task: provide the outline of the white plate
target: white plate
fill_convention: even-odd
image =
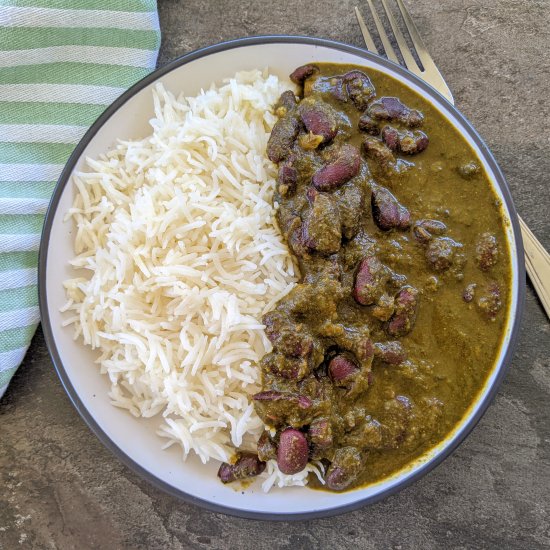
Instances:
[[[515,212],[505,180],[488,149],[462,115],[432,88],[397,65],[357,48],[324,40],[296,37],[259,37],[229,42],[194,52],[163,67],[134,86],[113,104],[88,131],[70,159],[60,179],[46,218],[40,252],[40,303],[44,333],[55,367],[73,403],[93,431],[120,459],[152,483],[176,496],[210,509],[247,517],[262,517],[268,519],[291,519],[323,516],[345,511],[376,500],[405,486],[431,469],[454,449],[479,420],[495,393],[511,358],[512,349],[517,333],[524,292],[523,251]],[[491,178],[509,219],[508,234],[512,260],[513,283],[510,316],[498,362],[478,400],[451,436],[407,470],[374,485],[338,494],[302,488],[275,489],[264,495],[257,481],[245,491],[220,483],[215,474],[219,465],[213,461],[204,467],[194,455],[183,463],[177,448],[160,451],[162,441],[154,432],[159,421],[138,419],[110,404],[107,396],[109,385],[93,363],[95,354],[72,338],[72,328],[61,328],[62,317],[59,310],[66,300],[62,282],[74,275],[67,263],[73,256],[73,228],[71,222],[64,222],[65,214],[73,202],[74,190],[69,182],[72,172],[83,168],[83,159],[87,156],[94,157],[114,146],[117,139],[141,138],[151,131],[148,122],[153,115],[151,90],[158,80],[176,94],[194,95],[211,84],[242,70],[266,67],[284,80],[295,67],[311,61],[353,63],[373,68],[390,74],[429,99],[472,143]]]

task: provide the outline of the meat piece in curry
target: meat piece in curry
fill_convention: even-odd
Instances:
[[[283,473],[294,474],[304,469],[309,460],[323,464],[324,488],[339,491],[377,481],[396,472],[445,438],[469,408],[494,365],[506,320],[511,271],[502,212],[489,180],[469,144],[442,114],[411,90],[386,75],[355,66],[316,63],[297,68],[290,77],[299,90],[285,92],[274,109],[279,117],[267,146],[268,157],[278,165],[278,190],[274,197],[280,229],[297,260],[303,280],[263,318],[273,349],[261,362],[262,390],[254,396],[255,410],[269,428],[258,441],[258,456],[241,455],[233,465],[224,465],[219,472],[224,482],[260,473],[266,460],[275,459]]]

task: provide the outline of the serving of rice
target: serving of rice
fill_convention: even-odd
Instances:
[[[88,171],[74,175],[76,198],[68,215],[76,225],[74,266],[83,275],[64,282],[68,298],[65,324],[74,326],[75,336],[99,352],[100,371],[109,376],[111,402],[138,417],[159,417],[158,434],[167,440],[164,446],[181,445],[184,460],[192,450],[205,464],[210,458],[227,462],[237,449],[252,450],[265,427],[256,414],[250,396],[259,390],[259,360],[271,347],[260,318],[293,288],[299,276],[275,221],[272,199],[277,168],[265,157],[265,147],[276,118],[271,108],[286,87],[274,76],[259,71],[242,72],[195,97],[175,97],[158,84],[153,92],[155,116],[150,122],[153,133],[140,141],[123,141],[99,159],[87,159]],[[294,476],[283,475],[272,460],[263,475],[264,491],[275,485],[305,485],[309,471],[319,472],[313,464]]]

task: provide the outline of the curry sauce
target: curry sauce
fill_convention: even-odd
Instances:
[[[317,63],[299,67],[291,76],[299,90],[285,92],[275,108],[278,117],[266,153],[279,166],[278,189],[275,198],[279,226],[300,267],[302,280],[263,320],[274,350],[262,359],[262,391],[254,396],[256,411],[272,430],[264,433],[258,444],[258,455],[241,455],[234,465],[224,465],[225,481],[257,474],[266,460],[275,459],[283,473],[297,473],[311,460],[324,464],[324,486],[312,478],[311,485],[338,491],[377,481],[396,472],[443,440],[466,413],[494,366],[506,323],[510,290],[511,267],[502,209],[489,178],[467,140],[430,102],[389,76],[365,67]]]

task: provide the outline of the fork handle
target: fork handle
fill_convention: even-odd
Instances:
[[[550,319],[550,255],[544,248],[520,216],[519,219],[525,250],[526,270],[548,316]]]

